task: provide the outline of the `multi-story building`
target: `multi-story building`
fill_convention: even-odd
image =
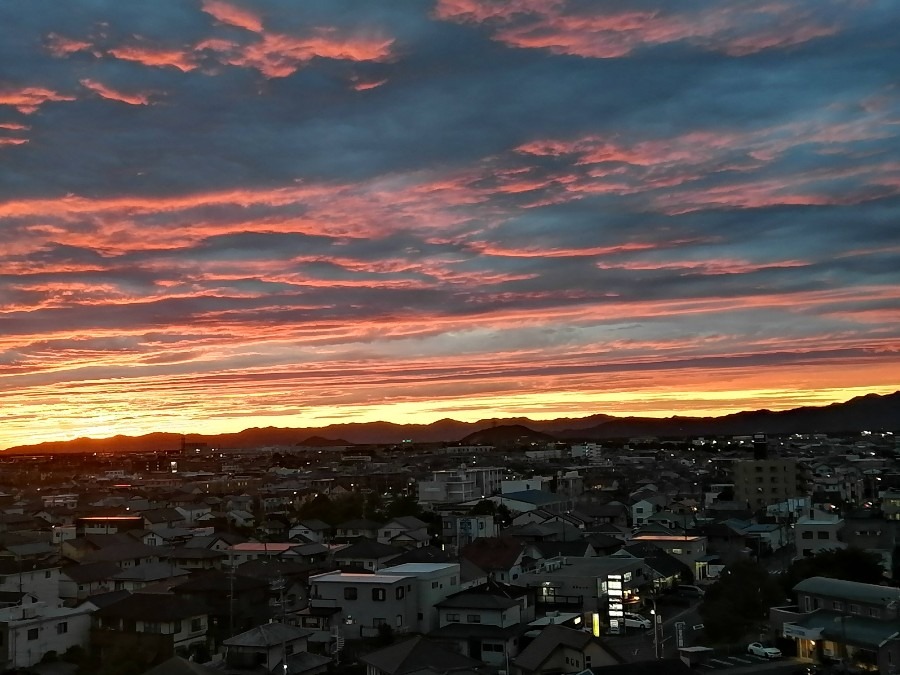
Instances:
[[[87,647],[90,629],[92,607],[84,606],[75,608],[51,606],[37,600],[35,596],[23,592],[18,604],[0,609],[0,671],[16,668],[28,668],[38,663],[50,651],[61,654],[73,646]]]
[[[464,502],[491,496],[498,493],[500,489],[505,470],[498,467],[467,467],[463,464],[459,469],[433,472],[432,481],[418,481],[418,499],[420,504],[427,505]]]
[[[841,533],[844,527],[844,521],[838,513],[830,513],[816,509],[810,509],[806,514],[798,519],[794,526],[794,534],[797,557],[807,557],[812,556],[822,551],[847,547],[842,540]]]
[[[382,625],[388,625],[394,633],[427,632],[437,627],[438,615],[435,605],[449,595],[460,590],[459,579],[459,565],[455,563],[411,563],[381,570],[374,574],[331,572],[310,576],[310,613],[329,611],[333,617],[331,624],[340,626],[341,636],[347,640],[377,636]]]
[[[812,577],[797,584],[794,588],[798,605],[770,609],[770,624],[782,637],[796,641],[797,655],[818,661],[839,660],[847,665],[856,664],[881,673],[893,673],[900,661],[900,589],[882,586],[821,577]]]
[[[60,569],[59,564],[51,564],[6,558],[0,558],[0,591],[26,592],[36,597],[38,601],[45,603],[49,607],[55,607],[61,604],[59,593]]]
[[[735,500],[748,505],[750,509],[755,510],[802,495],[806,492],[800,481],[800,474],[796,460],[776,458],[744,461],[734,463],[733,471]]]

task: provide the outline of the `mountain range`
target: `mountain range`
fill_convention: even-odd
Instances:
[[[275,446],[336,446],[348,444],[394,444],[404,442],[463,442],[468,445],[486,442],[493,434],[480,432],[500,427],[516,427],[511,431],[504,430],[500,437],[512,439],[528,436],[533,440],[585,441],[637,437],[733,436],[762,432],[772,434],[803,433],[832,433],[870,431],[900,431],[900,391],[885,395],[869,394],[845,402],[816,407],[803,407],[782,411],[758,410],[741,412],[718,417],[670,417],[666,418],[620,417],[598,414],[580,418],[560,418],[549,420],[533,420],[523,417],[481,420],[469,423],[446,418],[430,424],[396,424],[384,422],[338,424],[317,428],[249,428],[237,433],[210,435],[188,434],[188,443],[204,443],[217,448],[245,448]],[[158,432],[140,436],[119,436],[101,439],[78,438],[73,440],[18,446],[7,449],[1,454],[56,454],[82,452],[143,452],[179,449],[185,436],[177,433]]]

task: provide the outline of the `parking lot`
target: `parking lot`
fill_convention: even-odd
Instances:
[[[754,666],[764,663],[771,663],[772,661],[768,659],[748,654],[742,654],[731,656],[721,656],[710,658],[699,666],[700,669],[714,671],[728,668]]]

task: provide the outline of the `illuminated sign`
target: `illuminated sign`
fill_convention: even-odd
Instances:
[[[608,614],[611,634],[619,634],[623,632],[624,626],[622,619],[624,615],[622,574],[609,574],[607,578]]]

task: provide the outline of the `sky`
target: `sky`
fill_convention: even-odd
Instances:
[[[152,432],[215,433],[257,426],[310,426],[378,420],[425,423],[446,418],[712,415],[747,409],[817,405],[900,389],[900,5],[886,0],[161,0],[152,2],[30,0],[0,3],[0,447],[79,437]]]

